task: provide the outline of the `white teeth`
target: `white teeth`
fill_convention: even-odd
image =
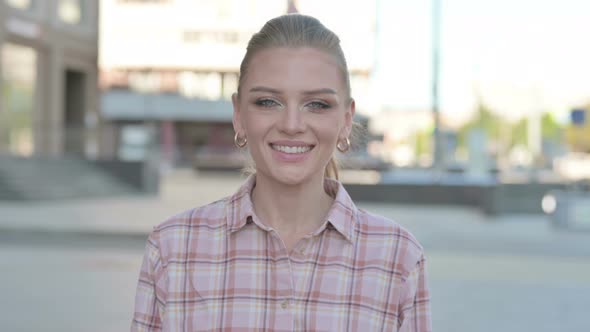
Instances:
[[[304,153],[312,149],[308,146],[298,146],[296,147],[292,146],[288,146],[272,145],[270,146],[274,149],[282,152],[291,154]]]

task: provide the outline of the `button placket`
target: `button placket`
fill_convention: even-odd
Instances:
[[[288,299],[284,299],[281,303],[281,308],[283,309],[287,309],[289,306],[289,301]]]
[[[308,251],[310,244],[311,246],[310,242],[312,237],[313,236],[309,235],[307,236],[301,240],[296,251],[301,255],[305,255]]]

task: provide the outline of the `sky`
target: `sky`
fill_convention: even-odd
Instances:
[[[493,109],[512,119],[516,119],[540,111],[551,111],[564,121],[567,116],[567,111],[573,107],[590,103],[590,10],[590,0],[441,0],[441,57],[440,86],[441,112],[453,115],[469,114],[474,110],[477,100],[481,100]],[[379,98],[380,104],[396,109],[413,109],[422,110],[431,108],[431,70],[432,66],[431,49],[431,22],[432,0],[377,0],[378,31],[376,76],[373,85],[374,98]]]

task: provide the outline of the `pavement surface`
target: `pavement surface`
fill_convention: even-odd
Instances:
[[[130,197],[46,202],[0,202],[0,294],[0,331],[128,331],[139,267],[145,240],[152,227],[178,212],[216,200],[235,191],[243,179],[236,175],[217,173],[196,174],[186,169],[166,175],[159,196]],[[478,210],[459,207],[382,204],[359,202],[360,207],[395,220],[410,230],[425,247],[433,306],[434,331],[590,331],[590,321],[587,317],[590,306],[590,232],[572,231],[553,228],[548,217],[537,215],[515,215],[492,217],[481,214]]]

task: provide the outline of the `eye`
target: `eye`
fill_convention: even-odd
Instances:
[[[255,105],[266,108],[277,107],[275,106],[280,106],[280,104],[274,100],[273,99],[263,98],[255,101]]]
[[[331,105],[325,102],[319,101],[313,101],[309,103],[305,106],[313,110],[320,110],[327,109],[331,108]]]

